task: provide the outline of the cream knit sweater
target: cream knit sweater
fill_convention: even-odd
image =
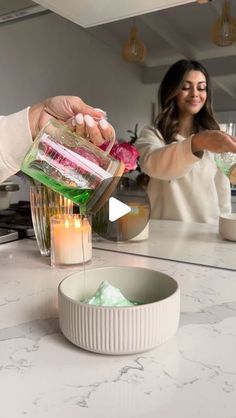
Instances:
[[[150,180],[147,189],[151,205],[152,213],[151,218],[175,220],[190,222],[217,223],[218,219],[220,213],[231,212],[231,200],[230,183],[226,176],[218,169],[215,163],[213,153],[205,151],[200,159],[191,152],[191,137],[187,139],[177,134],[176,141],[166,146],[159,131],[151,127],[147,127],[142,130],[139,140],[138,138],[136,145],[140,153],[140,163],[142,171],[150,176]]]
[[[15,173],[20,170],[21,164],[27,151],[32,143],[31,131],[30,130],[28,118],[28,108],[7,116],[0,116],[0,184],[9,177]]]

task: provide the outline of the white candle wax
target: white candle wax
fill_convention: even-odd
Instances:
[[[86,217],[82,219],[79,215],[65,215],[52,218],[51,221],[51,245],[52,263],[53,265],[72,264],[78,264],[89,261],[92,257],[92,250],[91,227]]]

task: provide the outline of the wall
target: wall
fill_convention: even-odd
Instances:
[[[229,111],[225,112],[216,112],[216,116],[219,123],[236,123],[236,111]]]
[[[12,113],[29,105],[37,102],[48,96],[64,94],[79,95],[87,102],[95,107],[99,107],[107,111],[109,119],[116,129],[119,138],[128,138],[127,129],[134,129],[135,123],[139,122],[139,128],[150,122],[151,114],[151,102],[155,101],[156,93],[154,86],[143,85],[140,80],[139,68],[123,62],[121,58],[108,47],[96,39],[87,31],[57,15],[51,13],[22,21],[6,24],[0,26],[0,40],[1,60],[0,71],[1,87],[0,114]],[[26,193],[15,193],[13,197],[24,197]],[[23,184],[23,190],[27,189]]]

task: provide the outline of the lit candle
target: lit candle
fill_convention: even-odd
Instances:
[[[59,215],[51,218],[51,265],[61,265],[80,264],[89,261],[92,257],[92,250],[91,227],[86,217],[81,219],[80,215],[74,214],[72,215]]]

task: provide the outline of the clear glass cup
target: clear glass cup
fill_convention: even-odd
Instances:
[[[229,180],[232,185],[236,185],[236,154],[228,152],[228,153],[215,154],[215,160],[218,167],[229,179]]]
[[[92,235],[90,223],[86,217],[83,217],[78,214],[71,215],[58,215],[51,218],[51,265],[57,267],[71,265],[82,264],[91,260],[92,256]]]
[[[121,161],[117,161],[108,154],[113,145],[115,138],[109,144],[106,150],[102,150],[93,144],[87,139],[81,137],[70,130],[67,126],[52,119],[45,126],[39,133],[25,157],[22,166],[22,171],[31,177],[71,200],[81,208],[86,207],[86,212],[96,212],[104,203],[109,197],[117,183],[116,178],[122,176],[124,169],[124,165]]]
[[[44,185],[40,183],[36,182],[31,184],[30,189],[30,201],[32,221],[34,229],[36,239],[38,247],[42,256],[50,256],[51,252],[50,220],[51,217],[60,214],[73,214],[73,202],[60,194],[55,192]]]
[[[236,155],[235,153],[225,152],[227,153],[223,153],[215,154],[215,160],[218,167],[229,179],[229,180],[232,185],[236,185]],[[220,126],[221,130],[234,137],[236,136],[236,123],[223,123],[225,124],[220,124]]]

